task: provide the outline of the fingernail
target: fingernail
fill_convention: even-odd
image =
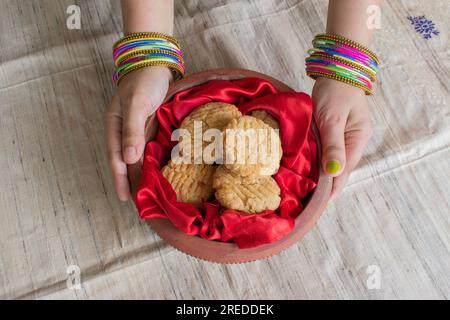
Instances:
[[[125,159],[130,160],[131,160],[135,159],[136,155],[136,148],[132,147],[126,147],[125,150]]]
[[[326,172],[330,174],[335,174],[339,172],[341,168],[341,165],[338,161],[334,160],[330,160],[332,161],[328,161],[326,165]]]

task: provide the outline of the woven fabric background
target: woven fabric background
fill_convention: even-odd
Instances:
[[[384,2],[381,29],[377,31],[372,49],[379,54],[383,64],[376,93],[369,101],[375,125],[375,134],[341,197],[327,209],[316,227],[299,243],[277,256],[253,263],[227,266],[200,261],[178,252],[161,241],[137,215],[132,203],[122,204],[116,198],[108,169],[103,134],[103,113],[114,91],[109,77],[112,71],[111,46],[121,35],[120,1],[90,0],[0,0],[0,250],[0,298],[81,299],[132,298],[193,299],[324,298],[329,299],[450,298],[450,128],[449,103],[450,63],[448,39],[448,2],[444,0],[427,1],[409,0]],[[222,66],[251,69],[271,75],[298,90],[310,93],[313,82],[304,75],[304,59],[313,35],[324,31],[327,1],[322,0],[233,0],[176,0],[176,34],[183,44],[189,73]],[[432,20],[440,33],[427,40],[414,29],[407,17],[422,15]],[[67,7],[77,3],[81,9],[81,31],[66,28]],[[67,280],[71,265],[79,266],[81,274],[81,290],[70,290]],[[371,289],[366,284],[372,272],[380,269],[381,289]]]

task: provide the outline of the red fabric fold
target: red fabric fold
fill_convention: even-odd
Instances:
[[[233,242],[240,248],[249,248],[276,241],[290,232],[294,225],[294,220],[304,208],[304,203],[309,197],[316,186],[318,175],[317,143],[310,128],[312,117],[312,103],[310,97],[303,93],[281,93],[267,81],[256,77],[230,81],[222,80],[213,80],[186,90],[175,95],[172,100],[162,105],[157,112],[159,127],[155,139],[147,144],[145,151],[142,175],[135,199],[136,206],[142,219],[163,218],[169,219],[177,228],[190,235],[195,235],[210,240]],[[249,215],[221,207],[217,201],[205,202],[200,209],[190,204],[177,202],[175,192],[160,171],[170,158],[170,153],[176,142],[171,141],[172,130],[179,128],[182,121],[194,108],[212,101],[217,101],[235,104],[244,115],[256,110],[265,110],[279,121],[283,153],[280,170],[274,177],[281,189],[281,203],[276,211],[269,210],[256,215]]]

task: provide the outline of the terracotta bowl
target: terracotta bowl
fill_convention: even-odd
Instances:
[[[318,184],[305,208],[296,219],[294,229],[285,237],[275,242],[248,249],[239,249],[235,244],[206,240],[196,236],[190,236],[175,228],[168,219],[152,219],[147,221],[151,228],[165,241],[177,249],[191,256],[216,263],[240,263],[252,261],[275,255],[298,241],[312,228],[325,209],[330,195],[332,183],[331,178],[320,173]],[[178,92],[214,79],[230,80],[250,77],[258,77],[270,81],[280,92],[290,92],[295,91],[277,79],[253,71],[238,69],[213,69],[190,75],[170,86],[165,102],[169,100]],[[142,164],[142,158],[141,162],[129,167],[129,178],[133,192],[136,192],[140,179]],[[147,140],[151,140],[157,129],[154,125],[152,128],[148,127],[146,131]],[[318,141],[319,139],[314,122],[312,128]]]

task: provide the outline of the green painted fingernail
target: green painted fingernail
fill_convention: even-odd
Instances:
[[[334,160],[330,160],[332,161],[328,161],[326,165],[326,172],[331,174],[335,174],[339,172],[341,168],[341,164],[338,161]]]

